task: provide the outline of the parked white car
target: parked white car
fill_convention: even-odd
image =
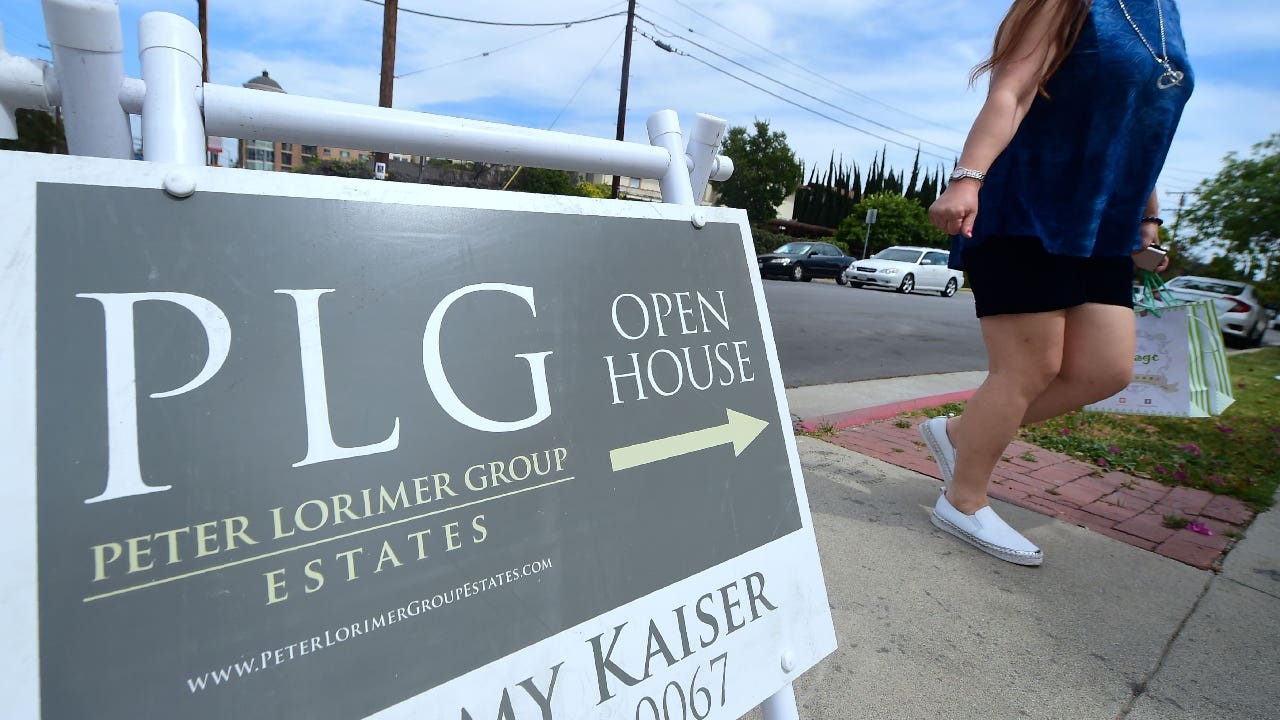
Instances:
[[[850,287],[857,288],[868,286],[894,289],[901,293],[909,293],[922,290],[935,291],[945,297],[952,297],[964,283],[963,272],[948,267],[949,252],[933,248],[906,246],[895,246],[886,249],[865,260],[854,261],[844,272],[843,279]]]
[[[1165,284],[1176,300],[1191,301],[1210,300],[1216,305],[1225,342],[1233,341],[1248,347],[1255,347],[1260,344],[1267,327],[1266,313],[1254,287],[1246,283],[1198,276],[1178,276]]]

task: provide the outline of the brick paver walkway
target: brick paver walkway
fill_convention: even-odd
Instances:
[[[1253,512],[1237,499],[1189,488],[1169,486],[1117,472],[1108,472],[1094,465],[1016,440],[996,466],[989,494],[993,497],[1068,522],[1202,569],[1218,567],[1227,550],[1253,518]],[[926,418],[904,416],[844,428],[824,439],[863,454],[940,479],[938,468],[915,427]],[[1187,518],[1189,526],[1178,530],[1164,526],[1165,515]],[[1211,535],[1191,529],[1197,525]]]

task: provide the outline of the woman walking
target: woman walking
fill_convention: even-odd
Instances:
[[[932,418],[919,428],[939,465],[945,484],[931,517],[935,525],[986,552],[1015,564],[1040,565],[1042,551],[1001,519],[987,503],[989,475],[1020,425],[1039,422],[1113,395],[1131,381],[1135,340],[1132,292],[1133,255],[1155,242],[1161,222],[1155,183],[1193,84],[1174,0],[1015,0],[997,31],[991,56],[974,70],[971,80],[990,72],[988,95],[969,133],[949,186],[928,211],[934,225],[953,236],[951,265],[967,272],[989,360],[989,375],[958,418]]]

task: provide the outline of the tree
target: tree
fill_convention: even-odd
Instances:
[[[787,144],[785,133],[778,131],[771,132],[767,121],[755,120],[753,134],[749,134],[747,128],[738,126],[730,128],[722,143],[721,152],[734,162],[733,176],[718,184],[719,205],[745,209],[750,223],[754,225],[773,219],[776,215],[776,207],[791,193],[796,190],[802,179],[802,167]]]
[[[1255,278],[1280,279],[1280,132],[1266,140],[1253,146],[1251,157],[1241,158],[1234,152],[1224,157],[1224,166],[1215,177],[1202,181],[1197,189],[1198,197],[1179,220],[1192,230],[1186,241],[1188,245],[1224,245],[1238,268]]]
[[[928,218],[926,210],[916,201],[906,198],[895,192],[885,192],[867,196],[855,206],[851,214],[842,221],[835,234],[834,239],[847,245],[854,256],[860,256],[867,230],[865,223],[867,211],[873,208],[877,210],[878,215],[876,223],[872,225],[868,245],[868,255],[894,245],[911,245],[944,248],[949,248],[949,240],[945,234],[933,227]]]
[[[63,125],[54,118],[50,113],[38,110],[18,109],[16,113],[16,123],[19,137],[15,140],[0,140],[0,150],[11,150],[48,153],[66,153],[66,144]]]
[[[811,172],[809,181],[795,191],[792,220],[822,227],[834,228],[851,212],[852,208],[861,197],[861,178],[856,163],[846,168],[842,162],[838,166],[833,152],[825,176],[819,181],[816,168]]]
[[[566,171],[527,167],[523,167],[517,173],[507,189],[530,193],[559,195],[578,195],[577,187],[572,174]]]
[[[592,183],[585,181],[581,181],[575,186],[573,194],[579,196],[593,198],[609,198],[612,193],[611,185],[599,183]]]
[[[357,160],[319,159],[313,157],[308,159],[304,165],[293,168],[292,173],[307,174],[353,178],[374,178],[373,166],[368,162],[362,163]]]

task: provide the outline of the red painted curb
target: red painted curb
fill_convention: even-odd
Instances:
[[[968,401],[977,389],[949,393],[897,402],[814,418],[801,419],[799,426],[801,430],[808,432],[816,431],[829,425],[836,430],[886,419],[893,417],[901,413],[950,403]]]

